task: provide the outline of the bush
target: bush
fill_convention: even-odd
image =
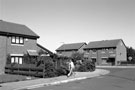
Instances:
[[[44,75],[46,75],[43,77],[55,77],[56,75],[56,70],[53,62],[49,61],[50,62],[46,62],[45,65],[45,71]]]
[[[77,53],[73,53],[71,56],[72,60],[73,60],[74,64],[76,64],[78,60],[83,60],[84,58],[84,53],[76,52]]]
[[[87,70],[86,66],[83,64],[82,65],[78,65],[77,71],[82,72],[86,72]]]
[[[89,61],[91,60],[87,60],[85,61],[80,65],[77,66],[77,71],[84,72],[91,71],[95,71],[95,67],[96,69],[95,64],[96,63]]]
[[[56,68],[56,72],[57,76],[66,75],[67,75],[67,74],[69,71],[66,67],[63,66],[59,67],[57,70]]]
[[[7,59],[6,64],[11,64],[11,57],[9,53],[7,56]]]

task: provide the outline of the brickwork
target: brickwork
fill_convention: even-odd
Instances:
[[[4,73],[4,69],[6,62],[6,37],[4,36],[0,36],[0,73]]]
[[[119,62],[123,61],[127,61],[127,51],[125,46],[123,42],[122,41],[120,42],[119,43],[116,50],[116,54],[117,58],[116,56],[116,62],[115,62],[117,65],[117,61],[121,61]]]
[[[118,65],[119,61],[121,62],[122,61],[126,61],[127,60],[127,56],[126,47],[122,41],[120,41],[117,46],[116,48],[110,48],[112,47],[108,48],[110,47],[106,48],[102,48],[93,50],[95,49],[93,49],[85,50],[85,53],[86,51],[89,56],[88,57],[92,59],[96,59],[96,63],[99,65],[103,64],[104,63],[103,60],[107,61],[107,60],[111,59],[110,58],[115,60],[114,63],[116,65]],[[111,63],[107,63],[105,64],[112,65]]]
[[[14,44],[11,43],[11,37],[8,37],[8,53],[11,54],[26,54],[27,52],[27,50],[37,50],[37,43],[36,39],[26,39],[28,40],[24,39],[24,45]]]
[[[21,44],[12,44],[11,41],[11,37],[4,36],[0,36],[0,73],[3,73],[4,71],[5,66],[8,53],[9,55],[14,54],[23,54],[21,55],[27,54],[27,50],[36,50],[37,52],[37,40],[35,39],[26,39],[28,40],[24,39],[24,44],[20,45]]]

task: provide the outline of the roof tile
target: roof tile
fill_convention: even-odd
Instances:
[[[109,40],[97,41],[91,42],[83,49],[87,49],[98,48],[103,48],[112,47],[116,47],[118,44],[122,39],[117,39],[113,40]]]
[[[1,20],[0,21],[0,32],[8,33],[17,34],[29,36],[33,36],[39,38],[39,36],[26,26],[21,24],[19,24],[8,22]]]
[[[57,49],[56,50],[56,51],[63,50],[74,50],[79,49],[85,44],[87,43],[84,42],[82,43],[74,43],[68,44],[64,44]]]

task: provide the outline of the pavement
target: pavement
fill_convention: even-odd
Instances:
[[[135,68],[135,66],[134,65],[131,65],[127,66],[95,66],[98,68]]]
[[[1,71],[0,70],[0,75],[5,73]]]
[[[59,84],[64,83],[70,82],[78,80],[82,80],[85,79],[99,76],[108,74],[109,72],[110,74],[110,71],[102,69],[97,69],[93,72],[75,72],[75,74],[69,77],[65,76],[62,76],[50,78],[43,78],[31,80],[24,81],[14,82],[0,84],[1,88],[0,86],[0,90],[28,90],[32,89],[46,86]]]

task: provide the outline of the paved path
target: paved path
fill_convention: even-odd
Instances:
[[[98,69],[97,69],[93,72],[75,72],[77,73],[73,76],[69,77],[63,76],[51,78],[42,78],[33,80],[23,81],[18,82],[6,83],[1,84],[2,87],[0,87],[0,90],[16,90],[27,89],[31,89],[45,86],[58,84],[63,83],[72,82],[70,81],[80,80],[88,78],[90,78],[102,75],[108,74],[109,72],[108,70]]]
[[[135,68],[135,66],[129,66],[131,65],[127,66],[95,66],[98,68]]]
[[[1,71],[0,70],[0,75],[5,73]]]

